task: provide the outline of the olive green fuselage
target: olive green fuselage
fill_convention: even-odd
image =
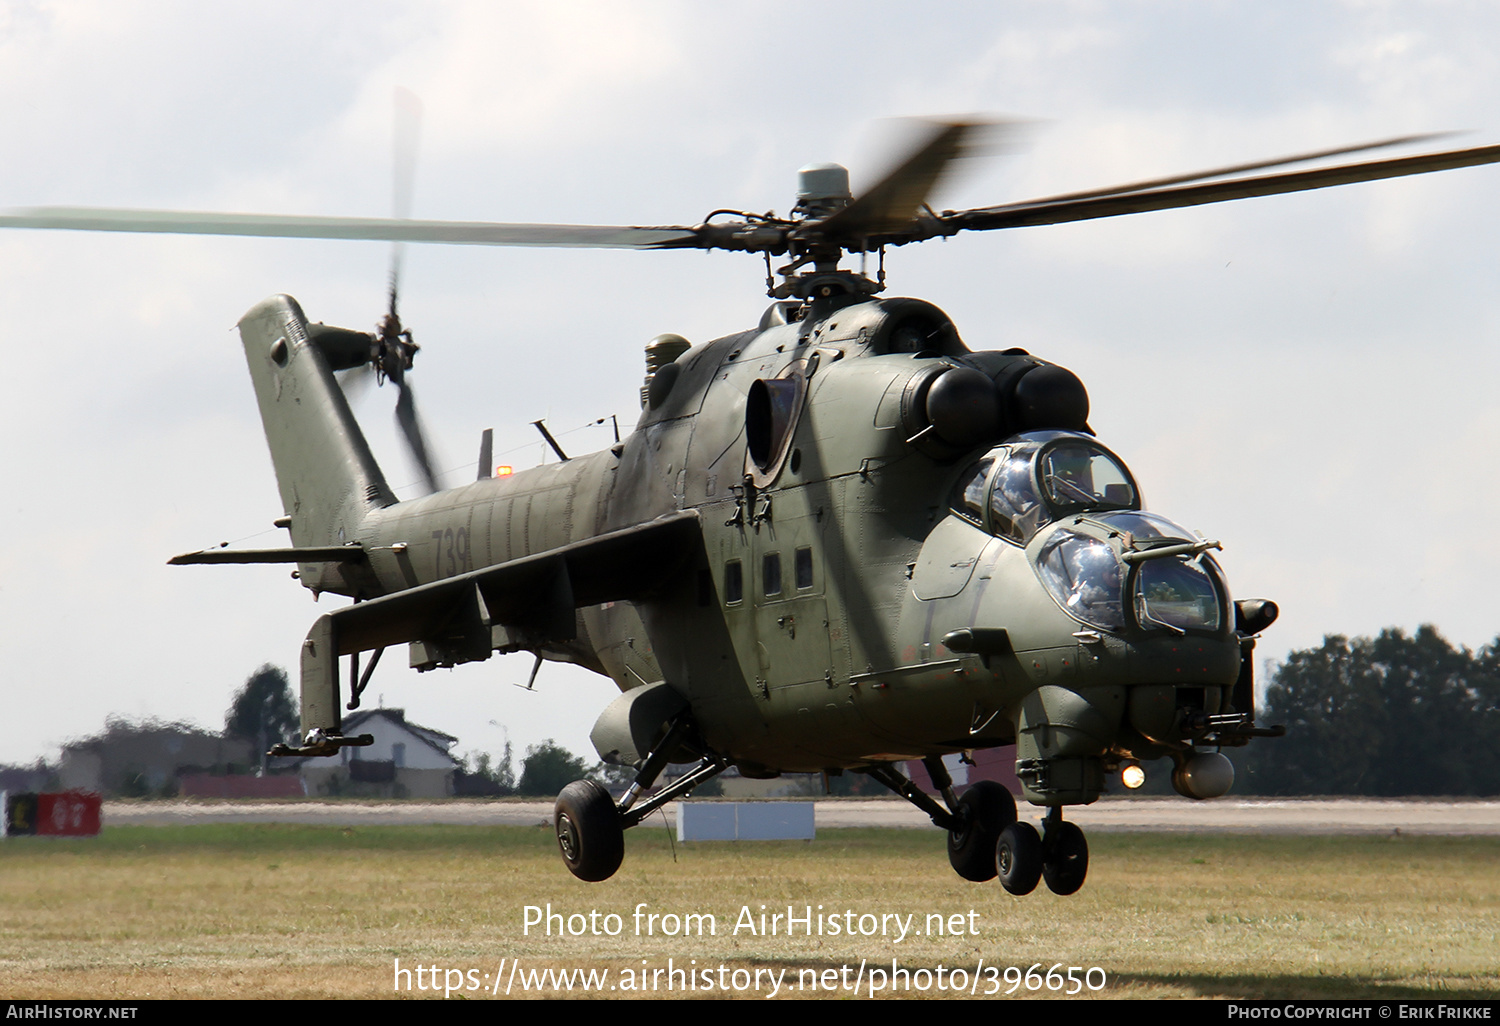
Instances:
[[[913,405],[921,381],[960,365],[1000,381],[1032,357],[1013,353],[970,353],[951,331],[930,350],[893,352],[891,323],[913,312],[947,321],[924,303],[888,301],[858,304],[695,346],[679,359],[631,435],[611,449],[398,503],[386,498],[342,502],[316,529],[302,529],[279,459],[278,473],[297,545],[358,542],[367,563],[303,565],[304,585],[370,599],[553,550],[687,509],[698,513],[702,544],[649,600],[579,607],[573,639],[497,635],[497,650],[526,648],[609,675],[623,691],[664,680],[686,698],[703,742],[750,773],[844,768],[1020,742],[1021,757],[1057,761],[1161,755],[1183,742],[1175,719],[1184,700],[1212,713],[1225,706],[1240,669],[1240,640],[1226,624],[1216,632],[1128,637],[1088,630],[1047,594],[1033,567],[1042,532],[1025,547],[989,533],[949,510],[959,472],[998,437],[963,450],[922,438],[923,410]],[[1004,629],[1005,650],[954,652],[943,645],[951,631]],[[1087,780],[1028,795],[1052,803],[1092,800],[1099,788]],[[412,664],[425,669],[444,660],[413,644]],[[1159,737],[1143,735],[1141,725],[1160,721]]]

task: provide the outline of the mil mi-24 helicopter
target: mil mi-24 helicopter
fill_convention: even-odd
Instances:
[[[620,686],[591,734],[602,758],[638,771],[618,802],[596,782],[574,781],[558,797],[555,821],[561,857],[578,878],[603,881],[622,864],[624,830],[731,766],[754,778],[796,771],[863,772],[905,797],[947,831],[951,866],[967,880],[999,879],[1010,893],[1078,891],[1088,868],[1087,840],[1062,808],[1096,801],[1112,776],[1138,784],[1141,762],[1170,757],[1176,791],[1200,800],[1228,792],[1234,771],[1221,749],[1282,732],[1255,723],[1252,650],[1278,612],[1270,600],[1233,600],[1210,541],[1145,508],[1127,464],[1093,436],[1086,388],[1070,371],[1020,350],[972,351],[945,313],[921,299],[883,298],[885,248],[972,231],[1050,224],[1314,189],[1500,161],[1500,145],[1256,175],[1274,167],[1414,141],[1411,137],[1008,205],[936,212],[926,200],[982,126],[938,124],[870,190],[854,197],[839,165],[804,167],[790,216],[716,210],[697,225],[650,228],[45,208],[0,214],[0,226],[528,246],[727,249],[764,255],[771,303],[757,327],[697,346],[667,335],[649,345],[641,416],[633,434],[596,453],[493,478],[484,452],[477,481],[398,503],[354,419],[334,372],[366,368],[399,386],[398,418],[429,481],[434,481],[407,381],[417,348],[397,316],[394,272],[387,316],[375,334],[310,322],[291,297],[271,296],[238,322],[280,489],[290,548],[189,553],[173,563],[296,562],[302,586],[355,599],[316,620],[300,652],[302,743],[272,753],[316,758],[371,741],[341,732],[341,700],[354,709],[383,650],[403,643],[420,671],[521,651],[588,667]],[[942,756],[1014,743],[1024,799],[1047,810],[1042,832],[1020,820],[1008,789],[982,781],[957,795]],[[895,767],[921,759],[943,798],[927,796]],[[851,253],[880,259],[875,277],[839,266]],[[696,765],[653,793],[668,763]]]

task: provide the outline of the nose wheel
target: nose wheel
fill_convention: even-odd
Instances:
[[[1030,823],[1017,821],[1015,802],[1008,789],[996,782],[980,781],[970,786],[961,797],[955,795],[951,779],[940,758],[931,757],[922,761],[949,806],[945,810],[906,777],[887,766],[875,765],[861,770],[928,814],[935,825],[947,831],[950,864],[966,880],[981,882],[997,877],[1009,894],[1029,895],[1044,879],[1049,889],[1060,896],[1074,893],[1082,887],[1087,873],[1088,851],[1083,832],[1073,823],[1063,821],[1061,805],[1049,807],[1042,834]]]
[[[1010,893],[1018,895],[1030,894],[1043,879],[1049,890],[1058,895],[1071,895],[1081,888],[1086,878],[1088,863],[1088,849],[1084,834],[1078,826],[1061,818],[1061,807],[1054,806],[1049,810],[1041,836],[1030,823],[1020,822],[1011,823],[1002,830],[996,847],[996,867],[1002,886]]]
[[[996,856],[997,872],[1002,885],[1010,894],[1023,895],[1031,893],[1036,887],[1042,875],[1043,865],[1041,840],[1033,826],[1026,822],[1014,822],[1003,828],[997,843]]]
[[[1085,880],[1088,866],[1088,846],[1083,832],[1075,823],[1062,821],[1059,809],[1054,808],[1055,818],[1049,813],[1043,845],[1042,875],[1049,889],[1059,895],[1073,894],[1081,888]]]

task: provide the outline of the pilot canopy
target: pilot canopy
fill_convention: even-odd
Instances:
[[[1023,546],[1044,526],[1069,514],[1141,508],[1139,492],[1130,473],[1119,459],[1090,437],[1062,431],[1039,431],[1020,434],[991,450],[960,477],[951,505],[955,512],[993,534]]]

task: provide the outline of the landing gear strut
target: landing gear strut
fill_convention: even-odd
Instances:
[[[636,799],[653,784],[690,728],[686,715],[673,721],[663,740],[649,755],[617,806],[603,785],[591,780],[578,780],[567,785],[559,795],[555,808],[555,826],[560,852],[570,872],[580,879],[595,883],[609,878],[619,869],[624,855],[623,831],[641,822],[653,811],[677,797],[682,796],[724,770],[729,763],[714,754],[706,755],[697,767],[636,806]]]
[[[927,758],[922,763],[947,804],[946,810],[907,778],[889,767],[877,766],[864,771],[927,813],[935,825],[947,831],[950,864],[961,877],[978,883],[993,879],[997,874],[997,846],[1006,829],[1015,824],[1017,816],[1014,798],[1003,785],[990,781],[979,781],[969,787],[961,797],[956,795],[951,777],[940,758]]]

